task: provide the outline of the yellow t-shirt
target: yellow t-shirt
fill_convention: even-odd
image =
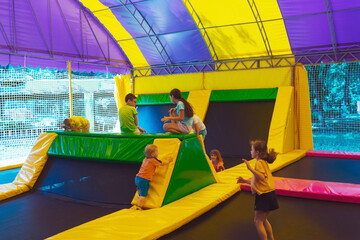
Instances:
[[[273,191],[275,190],[275,186],[272,174],[266,161],[261,159],[256,162],[255,166],[255,170],[264,174],[265,177],[263,181],[257,178],[255,178],[254,174],[251,180],[251,186],[252,192],[255,192],[260,195],[261,194]]]
[[[85,118],[78,116],[74,116],[70,118],[75,121],[75,127],[80,129],[84,129],[85,128],[90,124],[88,120]]]

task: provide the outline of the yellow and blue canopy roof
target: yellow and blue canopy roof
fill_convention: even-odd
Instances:
[[[328,53],[327,58],[320,61],[357,61],[360,50],[360,29],[355,24],[360,22],[360,1],[348,0],[227,0],[220,1],[206,0],[35,0],[3,0],[0,16],[0,65],[24,65],[63,68],[66,60],[73,61],[73,68],[80,70],[97,70],[106,68],[110,71],[123,71],[136,68],[179,65],[193,63],[214,63],[227,60],[253,58],[263,59],[284,56],[304,57],[308,59]]]

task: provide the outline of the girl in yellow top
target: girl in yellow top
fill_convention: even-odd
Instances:
[[[270,212],[271,211],[279,208],[275,192],[275,187],[273,178],[271,172],[269,168],[268,163],[273,163],[275,160],[277,155],[272,148],[268,151],[266,143],[263,141],[258,140],[254,141],[251,141],[251,157],[257,160],[254,168],[253,169],[246,159],[242,159],[246,165],[249,170],[254,174],[251,180],[246,180],[240,176],[236,179],[238,183],[246,183],[251,184],[251,190],[255,197],[255,213],[254,222],[260,239],[265,240],[272,240],[274,239],[271,225],[267,218]]]
[[[80,116],[72,116],[74,117],[67,118],[64,120],[63,127],[66,130],[64,131],[69,131],[84,132],[89,133],[90,125],[89,121],[87,119]]]

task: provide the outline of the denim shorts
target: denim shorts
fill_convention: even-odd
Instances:
[[[135,183],[136,185],[139,189],[139,195],[145,197],[148,195],[148,191],[150,186],[150,181],[146,179],[136,176],[135,179]]]

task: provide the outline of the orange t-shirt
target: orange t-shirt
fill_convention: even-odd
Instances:
[[[162,162],[156,158],[145,158],[142,163],[141,167],[137,175],[136,176],[146,179],[150,181],[151,181],[156,169],[156,167],[160,166]]]
[[[217,173],[218,172],[223,171],[224,167],[224,163],[222,162],[217,162],[219,163],[212,162],[214,167]]]

